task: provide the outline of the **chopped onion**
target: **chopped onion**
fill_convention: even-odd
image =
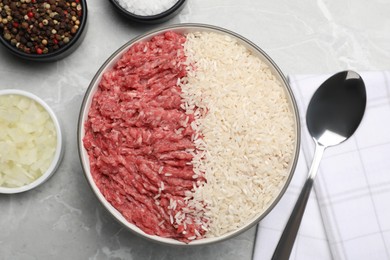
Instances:
[[[55,151],[57,144],[57,133],[53,122],[48,112],[37,102],[25,96],[12,94],[0,95],[0,186],[5,187],[20,187],[29,184],[44,174],[49,167],[54,157]]]

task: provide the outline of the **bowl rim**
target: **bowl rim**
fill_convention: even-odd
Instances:
[[[301,140],[301,128],[299,112],[295,97],[287,79],[273,60],[259,47],[251,41],[240,35],[227,29],[217,26],[199,23],[182,23],[161,27],[138,36],[130,40],[115,51],[101,66],[92,79],[85,93],[80,109],[77,134],[77,140],[79,156],[84,175],[90,187],[100,202],[109,213],[113,217],[126,228],[136,234],[151,241],[166,245],[181,246],[194,246],[210,244],[223,241],[242,233],[254,226],[270,212],[280,200],[285,193],[290,183],[295,171],[298,162]],[[256,214],[254,218],[248,221],[248,223],[236,230],[227,233],[219,237],[207,238],[192,241],[188,244],[169,238],[164,238],[159,236],[147,234],[133,224],[127,221],[104,197],[95,183],[89,171],[89,166],[84,164],[85,154],[83,144],[85,116],[88,116],[88,102],[90,102],[98,86],[103,72],[108,69],[115,63],[121,55],[136,42],[149,39],[154,36],[173,29],[177,32],[185,32],[189,29],[204,30],[213,31],[219,33],[225,33],[233,37],[246,46],[259,53],[259,55],[263,56],[262,60],[267,63],[271,70],[275,73],[286,92],[294,116],[295,128],[295,137],[294,135],[295,145],[287,179],[271,202],[260,214]]]
[[[78,31],[76,33],[69,43],[58,49],[52,52],[47,53],[43,54],[26,53],[18,49],[9,42],[10,41],[5,40],[2,34],[0,34],[0,43],[9,51],[13,54],[17,56],[29,60],[36,61],[43,60],[41,61],[48,60],[52,60],[61,55],[70,51],[79,40],[82,36],[86,27],[88,14],[87,0],[80,0],[80,4],[82,5],[82,15]]]
[[[168,9],[160,13],[153,15],[139,15],[131,12],[126,9],[121,5],[118,2],[118,0],[110,0],[110,1],[122,14],[131,19],[136,21],[145,22],[152,22],[160,20],[165,18],[168,17],[173,14],[182,7],[183,7],[186,2],[186,0],[177,0],[177,2],[172,6]]]
[[[23,96],[35,101],[42,106],[49,115],[55,127],[57,136],[56,138],[57,140],[56,150],[50,165],[48,169],[42,175],[32,182],[23,186],[19,187],[12,188],[4,187],[0,186],[0,193],[7,194],[11,194],[20,193],[31,190],[37,187],[42,184],[50,178],[55,172],[59,166],[62,160],[64,152],[64,145],[60,122],[54,112],[48,104],[39,97],[32,93],[27,91],[16,89],[5,89],[0,91],[0,96],[9,95],[18,95]]]

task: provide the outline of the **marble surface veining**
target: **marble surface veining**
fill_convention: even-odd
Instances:
[[[189,0],[187,5],[179,15],[164,24],[143,26],[132,24],[116,14],[108,0],[88,0],[88,31],[80,47],[70,56],[57,62],[37,65],[19,59],[9,54],[0,45],[0,89],[12,88],[27,90],[41,97],[53,108],[62,123],[66,145],[64,158],[58,170],[50,180],[35,190],[16,195],[0,195],[0,259],[37,259],[227,259],[251,259],[255,233],[255,227],[232,239],[213,245],[191,248],[175,248],[149,242],[123,229],[105,210],[98,202],[84,178],[78,157],[76,139],[78,115],[83,96],[93,76],[106,59],[119,47],[135,36],[164,25],[188,22],[206,23],[223,27],[236,32],[252,41],[269,54],[285,74],[328,73],[345,69],[366,70],[390,70],[390,2],[386,0],[343,0],[337,1],[315,0],[277,0],[273,1],[257,0]]]

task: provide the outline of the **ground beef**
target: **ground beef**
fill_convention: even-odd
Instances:
[[[179,79],[186,76],[186,67],[183,63],[185,59],[183,47],[186,37],[172,32],[167,32],[148,41],[135,44],[124,54],[112,69],[104,73],[97,92],[94,96],[85,126],[84,146],[88,152],[92,176],[103,195],[128,221],[136,225],[147,233],[176,239],[187,242],[195,236],[200,239],[205,232],[200,221],[190,214],[183,213],[188,206],[186,193],[204,181],[203,176],[195,176],[191,162],[193,156],[187,150],[196,148],[190,138],[194,133],[190,126],[194,116],[186,115],[181,106],[181,90],[177,83]],[[184,220],[176,221],[175,217],[181,214]]]

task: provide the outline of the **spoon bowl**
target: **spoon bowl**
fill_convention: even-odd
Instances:
[[[311,167],[306,181],[280,239],[276,249],[272,258],[274,260],[288,260],[290,256],[295,240],[306,206],[321,159],[325,149],[328,147],[337,145],[343,142],[353,135],[360,124],[364,114],[366,105],[366,93],[364,81],[359,74],[353,71],[343,71],[332,76],[323,83],[317,90],[312,97],[307,110],[306,119],[309,132],[315,143],[315,151]]]
[[[366,96],[364,83],[360,76],[356,72],[350,71],[345,71],[336,74],[325,81],[314,94],[309,104],[306,116],[307,126],[310,134],[314,140],[327,147],[336,145],[348,139],[355,131],[359,125],[365,110]],[[339,83],[342,82],[342,87]]]

